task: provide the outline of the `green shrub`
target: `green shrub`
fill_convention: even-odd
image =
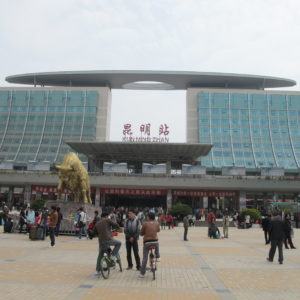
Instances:
[[[179,220],[182,220],[184,216],[191,214],[192,214],[192,208],[189,206],[185,204],[178,204],[174,206],[173,206],[170,211],[170,214],[175,217]]]
[[[45,200],[41,199],[36,199],[32,201],[30,205],[30,208],[31,206],[34,210],[38,210],[43,208],[45,204]]]
[[[248,215],[249,215],[251,220],[252,218],[255,221],[260,219],[260,213],[257,209],[247,208],[245,209],[244,209],[240,212],[242,217],[243,217],[243,220],[247,214]]]

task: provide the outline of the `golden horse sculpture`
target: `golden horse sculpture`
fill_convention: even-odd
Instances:
[[[64,188],[68,189],[74,193],[74,202],[92,203],[90,196],[90,186],[88,173],[86,169],[78,157],[74,152],[68,152],[64,157],[61,165],[53,165],[53,167],[57,169],[59,173],[59,182],[57,187],[58,193],[58,199],[61,199],[61,195]]]

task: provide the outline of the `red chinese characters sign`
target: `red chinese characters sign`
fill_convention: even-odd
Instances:
[[[173,190],[172,192],[173,196],[183,196],[202,197],[233,197],[237,196],[237,192],[235,191],[214,191],[196,190]]]
[[[150,123],[142,124],[139,127],[140,136],[134,136],[134,132],[132,128],[132,124],[128,123],[123,125],[123,136],[122,141],[127,142],[161,142],[166,143],[164,142],[169,142],[169,140],[168,136],[170,132],[169,130],[169,126],[166,124],[161,124],[159,127],[157,132],[158,136],[151,136],[152,126]]]
[[[46,186],[32,185],[31,187],[31,191],[39,192],[44,193],[58,193],[57,191],[57,187],[55,186]],[[63,189],[62,193],[65,194],[72,194],[74,193],[67,189]],[[95,188],[91,188],[91,194],[94,194],[95,192]]]
[[[57,193],[57,187],[53,186],[41,186],[33,185],[32,187],[31,185],[31,190],[36,192],[49,193]],[[66,189],[65,188],[62,192],[62,193],[67,194],[72,194],[72,192],[70,190]]]
[[[166,195],[167,191],[166,190],[162,190],[144,189],[138,189],[118,188],[101,188],[100,191],[101,194],[110,194],[127,195],[146,196],[161,196]]]

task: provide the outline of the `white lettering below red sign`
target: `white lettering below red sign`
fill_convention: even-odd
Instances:
[[[237,196],[237,192],[235,191],[216,191],[198,190],[173,190],[172,193],[175,196],[182,196],[201,197],[233,197]]]

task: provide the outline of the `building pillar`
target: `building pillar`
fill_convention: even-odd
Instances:
[[[244,192],[240,192],[239,195],[239,209],[240,211],[246,208],[246,193]]]
[[[166,164],[166,174],[169,175],[171,174],[171,161],[167,161]]]
[[[203,209],[209,208],[208,207],[208,197],[203,197]]]
[[[166,203],[167,211],[169,211],[171,209],[172,205],[172,191],[169,189],[167,192],[167,196]]]
[[[30,204],[31,196],[31,185],[26,185],[24,189],[24,205],[26,205],[26,207],[29,202]]]
[[[96,187],[95,201],[95,205],[96,207],[100,206],[100,187]]]

